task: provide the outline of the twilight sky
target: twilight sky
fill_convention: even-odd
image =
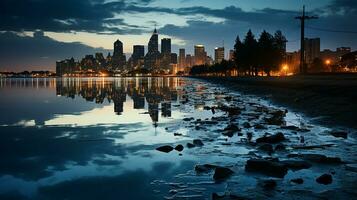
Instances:
[[[131,54],[133,44],[141,44],[146,45],[156,23],[159,30],[159,38],[170,37],[173,41],[173,51],[177,52],[179,48],[186,48],[186,53],[193,53],[193,44],[204,44],[209,55],[213,55],[213,47],[220,46],[224,42],[226,49],[231,49],[236,36],[243,38],[248,29],[252,30],[258,38],[261,31],[266,30],[273,33],[277,30],[282,30],[289,42],[287,43],[288,51],[293,51],[299,49],[299,21],[293,18],[301,13],[302,5],[306,4],[308,15],[318,15],[320,19],[307,21],[306,37],[321,37],[321,49],[329,48],[334,49],[340,46],[350,46],[354,51],[357,47],[357,0],[352,0],[118,0],[0,0],[0,71],[13,71],[46,69],[54,70],[56,60],[64,59],[72,56],[77,59],[96,52],[102,52],[106,54],[112,51],[112,43],[119,38],[124,44],[124,52]]]

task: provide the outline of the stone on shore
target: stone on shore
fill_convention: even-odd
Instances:
[[[288,169],[284,164],[280,163],[278,162],[280,161],[261,159],[251,159],[247,161],[245,166],[245,170],[249,172],[256,172],[264,174],[270,176],[274,177],[283,178],[287,173]]]
[[[341,164],[342,162],[340,158],[338,157],[328,157],[324,155],[318,154],[291,154],[287,156],[290,157],[298,157],[305,160],[312,162],[324,164]]]
[[[255,140],[257,141],[255,142],[260,143],[278,143],[284,141],[286,139],[283,133],[279,132],[275,134],[270,136],[264,136]]]
[[[171,152],[174,148],[173,147],[168,145],[166,145],[156,148],[156,150],[167,153]]]
[[[332,176],[329,174],[324,174],[322,175],[316,179],[316,181],[317,183],[327,185],[332,183]]]
[[[230,169],[225,167],[221,167],[217,166],[215,169],[214,176],[213,174],[213,179],[217,181],[224,180],[230,177],[234,172]]]
[[[195,167],[195,171],[198,173],[206,173],[211,171],[217,167],[216,165],[208,164],[205,164],[201,165],[196,165]]]
[[[194,139],[193,142],[194,145],[197,146],[203,146],[204,145],[202,141],[199,139]]]
[[[174,148],[175,150],[180,152],[184,149],[183,145],[180,144],[178,145]]]
[[[331,134],[331,135],[335,137],[340,137],[346,139],[347,139],[347,134],[348,136],[347,132],[341,131],[333,131],[329,133]]]

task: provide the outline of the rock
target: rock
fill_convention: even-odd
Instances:
[[[245,166],[245,170],[249,172],[256,172],[261,173],[266,175],[275,177],[282,178],[287,174],[288,169],[285,165],[280,163],[277,161],[262,159],[252,159],[248,160]]]
[[[285,140],[285,135],[284,137],[283,133],[279,132],[274,135],[268,136],[266,136],[256,139],[257,144],[258,143],[277,143],[281,142]]]
[[[279,144],[275,146],[275,151],[282,151],[286,150],[286,146],[283,144]]]
[[[174,136],[182,136],[182,134],[180,133],[174,133]]]
[[[263,185],[264,189],[272,190],[273,189],[277,186],[277,184],[275,180],[265,180],[264,182],[263,180]]]
[[[183,145],[180,144],[178,145],[174,148],[175,150],[180,152],[184,149]]]
[[[214,115],[215,113],[215,108],[213,106],[211,109],[212,114]]]
[[[156,150],[167,153],[172,151],[174,148],[172,146],[166,145],[164,146],[163,146],[156,148]]]
[[[341,164],[342,162],[340,158],[338,157],[328,157],[324,155],[316,154],[290,154],[289,157],[299,157],[305,160],[307,160],[313,162],[324,164]]]
[[[217,167],[216,165],[208,164],[205,164],[201,165],[196,165],[195,167],[195,171],[198,173],[206,173],[216,168]]]
[[[274,111],[270,113],[271,115],[271,117],[269,117],[265,118],[265,121],[270,125],[283,125],[285,123],[284,118],[286,113],[284,112],[286,111],[277,110],[279,111]]]
[[[346,139],[347,139],[347,134],[348,136],[347,132],[341,131],[333,131],[329,133],[331,134],[331,135],[335,137],[340,137]]]
[[[222,135],[229,137],[233,137],[234,133],[234,131],[228,130],[223,132],[222,131]]]
[[[202,141],[199,139],[194,139],[193,142],[194,145],[197,146],[203,146],[204,145]]]
[[[273,153],[274,149],[273,151],[273,146],[272,145],[267,143],[264,143],[257,148],[259,149],[266,152],[270,154]]]
[[[234,172],[230,169],[225,167],[221,167],[217,166],[215,169],[214,176],[213,174],[213,179],[217,181],[222,180],[224,180],[230,177]]]
[[[289,126],[282,126],[279,128],[283,129],[290,130],[298,131],[299,129],[299,127],[291,125]]]
[[[260,124],[257,124],[253,127],[256,129],[266,129],[266,127]]]
[[[241,125],[245,128],[251,128],[251,126],[249,122],[245,122]]]
[[[237,125],[233,124],[229,124],[224,130],[225,131],[236,131],[234,132],[240,131],[240,129]]]
[[[290,181],[297,184],[303,184],[304,180],[301,178],[297,178],[295,179],[291,179]]]
[[[191,143],[187,143],[186,146],[189,148],[194,148],[195,146],[195,145]]]
[[[307,169],[311,167],[312,165],[309,163],[305,161],[290,160],[286,160],[284,161],[280,161],[280,163],[284,164],[286,167],[295,171],[303,169]]]
[[[329,174],[324,174],[322,175],[316,179],[316,181],[317,183],[327,185],[332,183],[332,176]]]
[[[238,107],[231,107],[223,105],[224,106],[217,107],[221,110],[229,114],[227,115],[230,117],[237,115],[239,115],[241,113],[241,109]]]
[[[190,118],[183,118],[183,121],[191,121],[195,119],[192,117]]]

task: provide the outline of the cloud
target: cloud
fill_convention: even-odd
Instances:
[[[33,33],[33,37],[29,36],[21,36],[13,32],[6,32],[0,33],[0,70],[8,70],[12,71],[41,69],[54,70],[56,60],[73,57],[78,59],[83,57],[87,54],[93,54],[96,52],[104,52],[104,56],[109,51],[101,48],[94,48],[77,42],[69,43],[56,41],[44,35],[42,31]]]

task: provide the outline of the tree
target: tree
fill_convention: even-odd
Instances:
[[[264,30],[261,34],[259,39],[258,42],[258,49],[257,53],[258,57],[258,65],[263,71],[269,75],[270,75],[270,71],[272,70],[272,66],[274,65],[274,59],[275,61],[274,54],[274,41],[273,36]],[[256,69],[256,74],[258,70],[259,69]]]
[[[233,57],[234,64],[238,71],[240,70],[242,66],[241,65],[240,63],[243,59],[242,54],[244,49],[243,46],[242,41],[241,43],[240,39],[238,34],[235,41]]]
[[[252,75],[252,73],[257,66],[257,61],[256,57],[257,49],[257,42],[254,35],[250,29],[246,35],[243,44],[244,51],[243,49],[242,57],[244,58],[242,61],[242,65],[244,65],[245,70],[247,70],[249,71],[249,75]]]

